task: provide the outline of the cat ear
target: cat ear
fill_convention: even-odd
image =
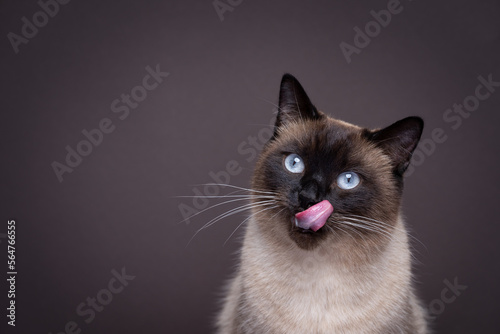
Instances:
[[[401,120],[383,129],[371,133],[370,139],[383,149],[391,158],[394,164],[394,170],[397,174],[402,175],[409,165],[412,154],[415,149],[416,148],[421,136],[424,124],[423,120],[419,117],[412,116]]]
[[[279,109],[275,126],[275,135],[278,128],[283,125],[290,122],[295,122],[307,119],[318,119],[320,116],[317,110],[310,100],[303,88],[296,78],[289,74],[285,74],[282,78],[279,97]]]

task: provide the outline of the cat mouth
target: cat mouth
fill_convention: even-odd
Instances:
[[[333,213],[334,209],[330,202],[326,200],[324,200],[316,204],[301,212],[295,213],[295,226],[301,229],[301,231],[308,232],[316,232],[323,227],[326,223],[331,214]]]

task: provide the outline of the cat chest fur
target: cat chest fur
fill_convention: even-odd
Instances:
[[[254,234],[260,231],[251,223],[247,230],[247,239],[242,250],[241,271],[233,283],[239,292],[235,313],[227,316],[234,320],[230,333],[393,333],[402,333],[399,329],[410,326],[405,321],[414,318],[407,312],[411,312],[412,294],[407,273],[410,259],[399,248],[407,246],[405,234],[396,235],[392,244],[387,247],[384,256],[370,265],[363,268],[353,268],[335,262],[337,257],[326,251],[318,250],[311,252],[300,250],[292,251],[263,242],[264,238],[256,238]],[[266,259],[264,265],[262,259]]]

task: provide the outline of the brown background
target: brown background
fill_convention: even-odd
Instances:
[[[17,327],[7,333],[60,333],[68,321],[76,321],[84,333],[209,333],[223,283],[232,273],[242,229],[224,246],[225,240],[246,216],[240,213],[202,232],[186,247],[194,232],[222,210],[204,212],[187,224],[181,224],[180,204],[192,205],[191,199],[174,197],[192,194],[196,184],[212,182],[209,173],[224,170],[228,161],[235,160],[244,169],[230,180],[233,185],[248,186],[254,161],[237,149],[265,129],[272,116],[282,73],[291,72],[301,81],[316,106],[337,118],[368,127],[384,126],[409,115],[421,115],[427,123],[423,138],[430,138],[433,128],[442,128],[447,136],[407,180],[403,209],[414,234],[425,246],[415,242],[417,287],[426,305],[441,297],[444,281],[456,279],[468,288],[435,319],[437,333],[498,333],[499,263],[499,180],[498,135],[500,88],[454,131],[443,119],[444,111],[474,93],[478,76],[491,74],[500,82],[500,5],[498,1],[402,1],[403,9],[348,65],[338,45],[343,41],[353,44],[355,26],[362,27],[372,19],[370,12],[387,8],[387,1],[244,1],[220,20],[211,1],[124,1],[108,3],[97,1],[73,1],[63,6],[16,55],[7,38],[8,32],[20,33],[23,15],[30,19],[40,8],[35,0],[2,2],[0,13],[2,85],[2,192],[0,233],[6,233],[7,219],[17,220]],[[117,128],[59,184],[50,164],[54,161],[64,162],[66,144],[74,148],[83,137],[80,131],[94,129],[102,118],[110,118]],[[76,306],[107,286],[113,269],[123,269],[136,277],[89,325],[75,312]],[[141,83],[147,67],[157,65],[170,74],[123,122],[110,109],[111,102]],[[1,309],[5,310],[7,288],[1,285]],[[6,261],[5,238],[1,238],[2,259]],[[6,270],[1,270],[0,277],[4,283]],[[2,311],[2,327],[7,319]]]

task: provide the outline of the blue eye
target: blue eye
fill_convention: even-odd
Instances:
[[[289,154],[285,159],[284,165],[287,170],[293,173],[300,173],[304,170],[305,166],[303,161],[301,157],[296,154]]]
[[[356,173],[352,172],[345,172],[341,174],[340,174],[337,179],[337,185],[342,189],[348,190],[351,189],[355,188],[360,182],[360,178],[359,177]]]

